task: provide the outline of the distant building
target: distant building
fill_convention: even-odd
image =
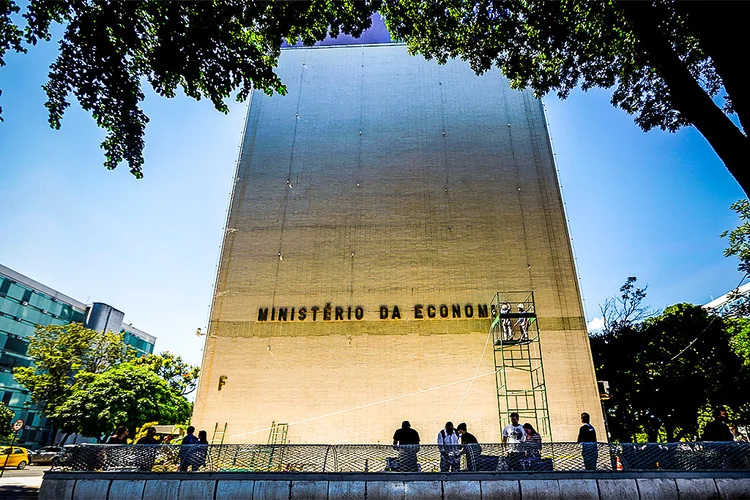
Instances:
[[[150,335],[136,328],[132,325],[123,322],[120,332],[124,333],[124,339],[125,343],[135,349],[139,356],[143,356],[153,353],[156,340],[156,337]]]
[[[739,287],[704,305],[703,308],[711,311],[721,316],[747,316],[750,308],[750,282]]]
[[[134,326],[124,322],[124,313],[107,304],[95,302],[88,309],[88,311],[85,322],[86,327],[100,331],[110,331],[123,333],[125,343],[134,349],[141,356],[153,353],[154,346],[156,338],[134,327]]]
[[[34,333],[36,326],[63,325],[79,321],[89,328],[101,331],[106,330],[124,333],[124,341],[140,355],[153,353],[156,338],[124,322],[124,313],[106,304],[96,302],[89,306],[25,276],[0,264],[0,395],[1,399],[15,414],[14,418],[24,420],[25,428],[19,435],[19,443],[29,446],[35,446],[48,442],[50,427],[37,405],[31,405],[29,393],[15,381],[12,373],[13,367],[30,365],[33,361],[27,355],[28,343],[27,338]]]

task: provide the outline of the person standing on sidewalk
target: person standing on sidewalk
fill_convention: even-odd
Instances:
[[[180,472],[186,472],[189,466],[194,473],[198,468],[193,460],[195,452],[197,451],[195,445],[199,445],[200,440],[194,435],[195,429],[194,425],[187,428],[187,435],[183,438],[179,453],[180,463]]]
[[[460,460],[459,437],[455,430],[451,421],[445,423],[445,428],[438,433],[437,441],[441,457],[440,464],[440,468],[441,472],[456,472],[460,470]]]
[[[418,432],[412,428],[409,421],[403,421],[401,428],[397,429],[393,436],[393,445],[398,449],[398,470],[408,472],[418,472],[417,461],[417,453],[419,449],[420,437]]]
[[[595,428],[590,423],[590,416],[586,411],[581,414],[581,423],[584,424],[580,427],[577,442],[582,444],[582,455],[584,463],[584,468],[587,470],[596,470],[598,458],[597,439]]]
[[[728,415],[723,406],[714,410],[713,414],[714,420],[705,425],[702,437],[702,441],[734,441],[735,437],[727,424],[728,419]]]
[[[524,454],[520,445],[526,441],[526,434],[519,422],[519,414],[513,411],[510,415],[511,423],[504,428],[502,432],[502,442],[507,445],[507,451],[508,465],[511,470],[522,470],[521,461]]]
[[[478,460],[481,453],[481,448],[475,436],[467,431],[467,424],[462,422],[457,426],[456,430],[460,438],[461,444],[461,453],[467,456],[467,471],[475,471]]]

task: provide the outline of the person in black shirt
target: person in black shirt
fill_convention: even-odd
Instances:
[[[196,450],[195,445],[200,444],[200,439],[194,435],[195,430],[195,426],[189,426],[186,430],[186,435],[183,439],[181,444],[179,453],[180,463],[180,472],[186,472],[189,468],[194,472],[198,471],[198,466],[195,461],[194,457]]]
[[[467,431],[467,424],[462,422],[457,426],[456,430],[460,437],[462,447],[461,454],[466,455],[467,461],[467,470],[471,471],[475,471],[479,456],[481,452],[481,449],[475,436]]]
[[[402,427],[396,430],[393,437],[393,445],[399,450],[399,471],[417,472],[417,460],[416,456],[419,449],[420,437],[416,430],[412,429],[409,421],[402,421]]]
[[[121,426],[116,429],[115,434],[111,436],[108,440],[106,444],[127,444],[128,430],[126,426]]]
[[[124,456],[127,452],[118,447],[113,447],[108,449],[102,450],[103,458],[105,465],[109,467],[121,467],[125,459]],[[116,430],[114,435],[110,436],[106,444],[111,445],[126,445],[129,432],[126,426],[119,426]]]
[[[596,470],[598,457],[597,440],[596,432],[594,428],[590,423],[590,415],[584,411],[581,415],[581,423],[584,424],[580,427],[577,442],[582,444],[582,453],[585,470]]]
[[[208,452],[207,430],[199,430],[198,436],[199,444],[194,447],[193,460],[194,470],[204,468],[206,464]]]
[[[159,441],[155,438],[156,434],[156,430],[153,426],[146,429],[146,435],[142,437],[138,440],[136,444],[141,445],[145,444],[146,445],[150,445],[159,444]]]
[[[706,424],[702,436],[702,441],[734,441],[734,436],[727,424],[728,418],[727,411],[723,408],[716,408],[713,413],[714,420]]]
[[[138,450],[137,455],[140,463],[139,467],[141,471],[150,472],[152,469],[155,462],[157,448],[153,446],[149,446]],[[146,435],[142,437],[137,441],[136,445],[156,445],[160,442],[155,438],[156,434],[156,429],[153,427],[148,427],[146,431]]]

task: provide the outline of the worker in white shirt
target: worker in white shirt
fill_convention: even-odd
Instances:
[[[453,423],[449,421],[445,423],[445,428],[438,433],[437,440],[441,457],[440,464],[441,472],[456,472],[460,470],[460,454],[459,437],[457,433],[454,429]]]

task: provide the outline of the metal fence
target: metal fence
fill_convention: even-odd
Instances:
[[[612,471],[622,470],[645,471],[750,470],[750,443],[702,442],[698,443],[638,444],[575,443],[452,445],[409,445],[399,446],[377,445],[263,445],[241,444],[208,445],[80,445],[68,449],[54,460],[52,469],[61,471],[204,472],[305,472],[309,473],[404,472],[449,472],[582,471],[589,470]]]

